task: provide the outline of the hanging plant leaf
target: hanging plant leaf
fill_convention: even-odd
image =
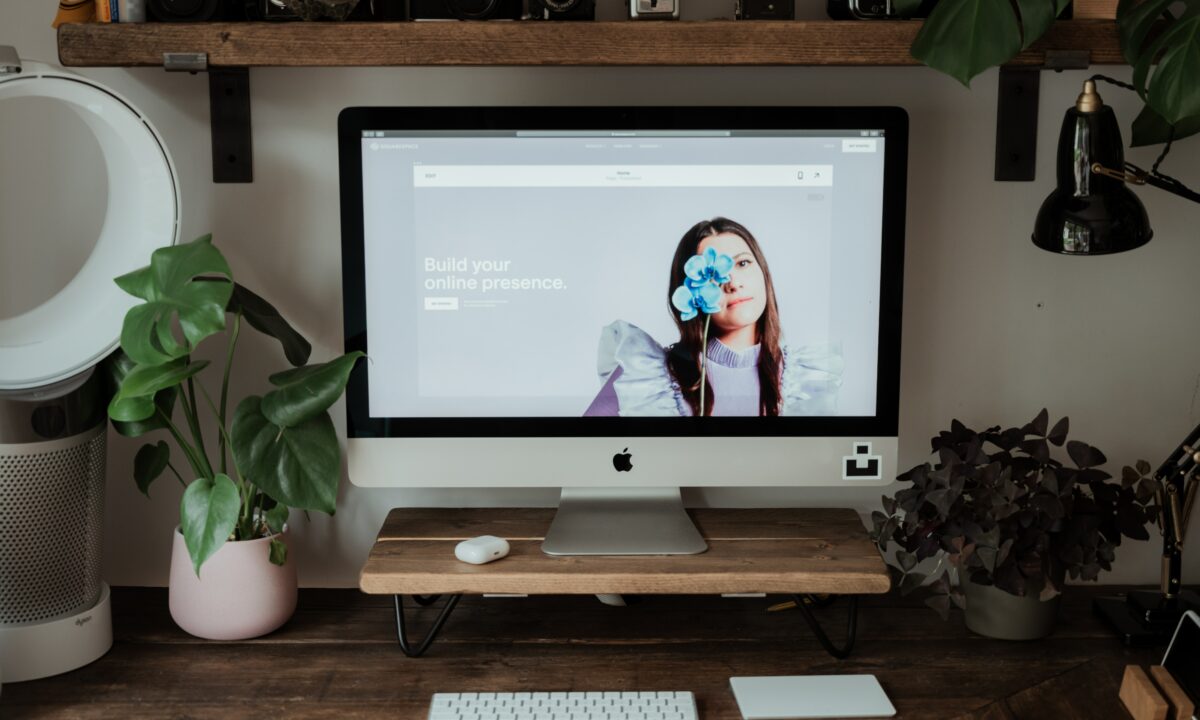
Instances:
[[[272,423],[262,412],[262,397],[252,395],[244,399],[237,408],[231,427],[232,447],[237,466],[243,476],[280,504],[295,508],[333,513],[340,476],[340,450],[332,421],[326,412],[316,415],[295,426],[285,428]]]
[[[1051,2],[1044,0],[1016,0],[1022,28],[1022,49],[1030,47],[1034,42],[1042,37],[1065,8],[1071,0],[1055,0]]]
[[[1200,4],[1192,4],[1187,12],[1163,33],[1160,39],[1164,48],[1146,90],[1146,103],[1167,122],[1175,124],[1200,115],[1200,82],[1196,82],[1200,74]],[[1148,56],[1144,60],[1153,61],[1154,56]]]
[[[279,341],[289,362],[295,367],[303,366],[307,362],[311,352],[311,344],[287,322],[269,302],[241,285],[235,283],[227,307],[227,311],[234,314],[241,313],[243,317],[253,328]]]
[[[957,0],[938,3],[918,33],[911,48],[911,56],[927,65],[951,76],[968,86],[972,78],[988,68],[1002,64],[1019,52],[1022,47],[1021,27],[1010,0]]]
[[[144,444],[137,453],[134,460],[134,479],[139,490],[149,498],[149,487],[153,481],[159,477],[168,466],[170,454],[169,447],[166,442],[160,440],[155,444]]]
[[[199,478],[192,482],[184,493],[180,506],[181,528],[189,554],[193,562],[195,573],[199,576],[201,566],[227,541],[235,526],[241,505],[238,489],[234,482],[227,475],[218,474],[212,478]]]
[[[273,538],[269,544],[269,560],[273,565],[282,566],[286,563],[287,557],[287,545],[281,541]]]
[[[1162,18],[1164,11],[1176,0],[1119,0],[1117,14],[1121,49],[1127,63],[1131,66],[1137,65],[1147,37],[1153,27]]]
[[[110,403],[108,411],[110,418],[120,421],[144,421],[155,415],[155,395],[160,391],[175,387],[181,382],[203,370],[210,362],[206,360],[188,364],[182,358],[164,365],[136,366],[124,379],[117,394]]]
[[[117,278],[115,282],[124,291],[147,302],[130,309],[125,316],[121,336],[121,348],[140,365],[152,366],[166,363],[189,354],[202,339],[225,329],[225,309],[232,291],[232,281],[198,281],[199,276],[218,276],[231,279],[231,272],[223,256],[211,243],[211,235],[206,235],[192,242],[158,249],[152,254],[150,265]],[[173,325],[177,322],[185,339],[181,342],[175,335]]]
[[[1046,438],[1056,446],[1061,447],[1066,440],[1069,430],[1069,418],[1063,417],[1053,426]]]
[[[1164,120],[1151,107],[1146,105],[1132,123],[1131,140],[1131,147],[1154,145],[1166,143],[1169,139],[1178,140],[1195,134],[1200,133],[1200,115],[1191,117],[1185,118],[1175,125],[1173,135],[1171,125]]]
[[[281,427],[292,427],[303,423],[309,419],[325,412],[343,393],[351,371],[356,361],[365,355],[355,350],[329,362],[305,367],[274,374],[268,380],[279,389],[267,393],[262,400],[262,413],[273,423]]]
[[[269,530],[273,533],[281,533],[289,517],[289,509],[287,505],[282,503],[278,503],[264,514]]]

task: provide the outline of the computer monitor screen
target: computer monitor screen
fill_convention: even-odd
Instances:
[[[662,470],[723,437],[732,454],[752,453],[762,470],[749,484],[783,484],[818,452],[824,475],[797,482],[842,482],[846,455],[878,458],[858,481],[882,481],[886,444],[896,436],[907,119],[897,108],[348,108],[340,118],[346,347],[367,352],[348,389],[351,479],[362,485],[511,485],[637,484],[631,467],[655,467],[664,485],[730,484],[728,477],[665,477]],[[595,457],[600,469],[587,468],[583,456]]]

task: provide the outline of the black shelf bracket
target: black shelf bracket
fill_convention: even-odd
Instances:
[[[995,181],[1034,181],[1036,172],[1037,131],[1039,107],[1040,76],[1043,70],[1087,69],[1090,63],[1090,52],[1047,50],[1043,66],[1029,67],[1001,66],[999,74],[995,164],[994,177]]]
[[[211,140],[214,183],[249,183],[253,181],[253,160],[251,126],[251,108],[249,86],[249,69],[244,67],[209,67],[206,53],[164,53],[164,67],[167,71],[208,72],[209,87]]]

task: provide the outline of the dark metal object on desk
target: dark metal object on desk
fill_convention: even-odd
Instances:
[[[1125,644],[1136,646],[1162,644],[1167,641],[1183,613],[1189,610],[1200,611],[1200,594],[1182,589],[1182,554],[1190,513],[1194,505],[1200,480],[1200,452],[1196,448],[1200,438],[1199,424],[1156,471],[1153,478],[1162,486],[1158,497],[1165,506],[1160,509],[1159,522],[1163,537],[1162,572],[1160,591],[1133,591],[1122,597],[1097,598],[1093,605],[1094,611],[1106,620],[1121,637]]]
[[[528,19],[535,20],[574,21],[586,21],[595,19],[595,0],[529,0],[529,12]]]

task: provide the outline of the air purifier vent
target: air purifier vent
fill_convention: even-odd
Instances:
[[[96,605],[102,589],[100,577],[105,467],[105,424],[101,424],[85,433],[54,441],[21,445],[0,445],[0,626],[39,623],[73,615]]]

